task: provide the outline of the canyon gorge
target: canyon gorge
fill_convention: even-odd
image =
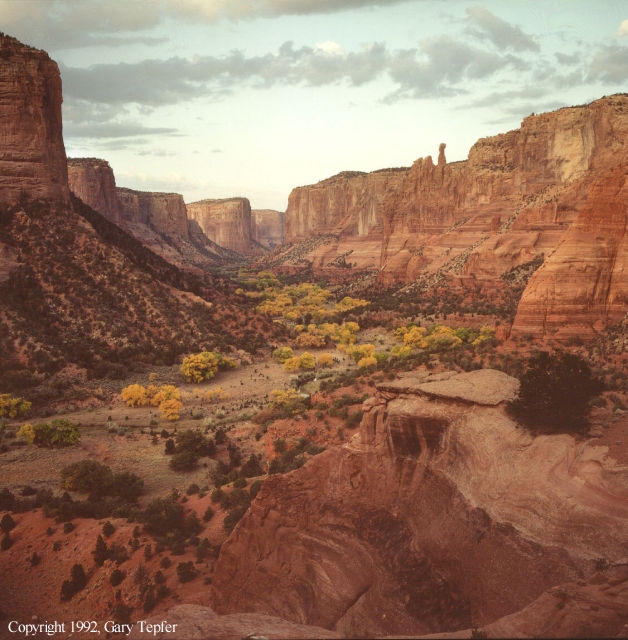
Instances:
[[[153,633],[150,638],[317,637],[625,637],[628,632],[628,469],[625,456],[626,409],[621,384],[597,408],[602,414],[596,434],[534,434],[517,422],[507,408],[522,386],[518,379],[494,368],[492,345],[478,345],[468,371],[454,358],[431,353],[413,368],[360,371],[357,360],[346,366],[353,379],[319,397],[322,368],[289,374],[270,356],[278,345],[294,338],[293,328],[255,311],[266,281],[255,281],[244,294],[235,273],[268,269],[296,280],[304,274],[331,283],[339,298],[353,286],[363,295],[387,294],[400,304],[449,291],[480,300],[518,286],[513,314],[499,328],[503,363],[524,343],[531,350],[617,334],[618,379],[622,377],[628,290],[628,94],[607,96],[588,104],[524,118],[520,129],[477,141],[465,161],[448,163],[443,142],[436,158],[420,158],[410,167],[343,173],[290,192],[286,212],[254,208],[244,196],[186,202],[181,194],[142,191],[117,186],[113,168],[102,158],[66,158],[61,123],[61,77],[49,55],[0,33],[0,113],[5,141],[0,156],[0,392],[31,393],[43,417],[62,414],[60,397],[78,380],[72,407],[86,422],[97,412],[103,420],[87,435],[86,456],[116,464],[116,449],[177,439],[178,428],[148,407],[142,428],[126,431],[123,424],[138,423],[131,405],[122,406],[117,393],[130,373],[150,385],[177,379],[182,356],[215,348],[238,362],[243,377],[230,379],[235,418],[226,423],[228,394],[187,384],[185,393],[199,402],[180,417],[188,429],[234,438],[198,472],[208,484],[215,468],[225,469],[223,487],[256,477],[260,486],[228,533],[212,521],[215,509],[225,519],[223,504],[209,499],[209,486],[176,496],[211,539],[216,557],[185,555],[207,571],[205,580],[175,583],[170,569],[168,605],[151,613],[134,594],[135,615],[180,624],[178,635]],[[116,592],[113,558],[94,568],[92,547],[105,518],[79,518],[58,550],[40,512],[19,515],[15,547],[0,550],[0,569],[23,580],[10,602],[26,607],[36,584],[47,599],[37,615],[51,615],[55,606],[87,616],[92,605],[100,616],[111,615],[132,577]],[[279,454],[282,446],[269,441],[274,428],[319,437],[299,468],[270,474],[270,456],[259,476],[227,477],[234,452]],[[271,393],[270,371],[308,407],[306,413],[254,424],[246,393],[262,378],[266,403]],[[130,565],[167,573],[165,542],[140,529],[140,521],[114,516],[119,544],[130,544]],[[77,557],[91,568],[89,587],[71,602],[58,603],[59,588],[44,575],[48,565],[68,569]],[[28,465],[63,455],[74,463],[79,451],[29,453]],[[347,346],[328,357],[333,367],[350,359]],[[0,454],[11,469],[20,454],[17,446]],[[391,346],[383,334],[372,333],[373,350]],[[44,562],[31,562],[39,535]],[[330,411],[344,400],[344,418]],[[598,364],[608,355],[596,342]],[[0,624],[10,614],[1,601]],[[164,456],[152,470],[169,468]],[[130,638],[149,638],[135,628]],[[472,311],[473,326],[485,323]],[[67,521],[52,531],[58,538]]]

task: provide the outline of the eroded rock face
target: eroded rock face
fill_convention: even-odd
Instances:
[[[284,223],[285,215],[283,212],[267,209],[258,210],[254,209],[251,211],[252,219],[253,240],[266,249],[271,249],[282,244],[284,240]]]
[[[418,159],[408,170],[363,174],[346,172],[313,185],[292,190],[286,214],[286,242],[301,242],[296,262],[294,248],[287,252],[285,263],[295,268],[304,266],[329,278],[352,279],[359,270],[370,270],[383,287],[405,282],[409,293],[440,287],[468,289],[503,290],[502,274],[535,261],[547,262],[524,299],[514,330],[538,336],[548,334],[590,336],[602,327],[617,322],[626,311],[626,209],[625,184],[627,161],[628,95],[622,94],[603,98],[587,105],[524,118],[520,129],[477,141],[465,162],[446,163],[444,144],[440,147],[437,165],[430,157]],[[558,294],[551,290],[559,272],[561,280]]]
[[[459,377],[451,376],[450,394],[443,378],[406,379],[398,389],[387,386],[365,404],[360,434],[349,443],[316,456],[300,470],[268,479],[246,515],[223,546],[213,578],[215,609],[221,613],[258,612],[339,631],[350,637],[448,632],[486,624],[522,609],[549,588],[576,578],[599,556],[616,562],[626,554],[628,480],[606,458],[603,449],[575,442],[568,435],[534,438],[518,430],[505,414],[502,405],[516,385],[484,371]],[[460,388],[466,389],[464,401],[459,400]],[[490,393],[480,390],[490,383]]]
[[[189,239],[186,207],[182,195],[174,193],[162,193],[138,191],[124,188],[118,188],[117,192],[121,207],[123,220],[127,223],[140,223],[150,226],[155,230],[168,236]]]
[[[184,604],[173,608],[160,616],[154,616],[148,619],[143,632],[139,624],[135,624],[129,640],[140,640],[148,638],[155,640],[169,640],[174,637],[189,640],[227,640],[247,638],[297,638],[308,639],[339,638],[343,636],[322,628],[296,624],[270,616],[255,614],[218,615],[210,608],[196,605]],[[164,625],[159,625],[166,619],[170,627],[168,631]],[[153,625],[149,631],[148,624]]]
[[[226,199],[209,199],[187,204],[187,214],[190,219],[196,221],[207,237],[220,246],[230,249],[244,255],[258,255],[264,252],[253,238],[253,228],[250,203],[247,198],[230,198]]]
[[[93,158],[68,158],[68,178],[70,190],[78,197],[96,211],[102,214],[114,223],[119,225],[122,221],[121,205],[116,188],[114,173],[108,162],[104,160]]]
[[[15,39],[0,33],[0,119],[2,123],[2,143],[0,147],[0,203],[10,204],[16,202],[23,193],[30,199],[49,198],[67,202],[69,198],[65,149],[62,136],[61,104],[62,100],[61,81],[58,66],[45,52],[26,46]]]

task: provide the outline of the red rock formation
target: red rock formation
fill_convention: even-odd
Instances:
[[[84,202],[116,224],[120,225],[122,218],[120,202],[116,188],[115,178],[112,169],[107,161],[94,158],[68,158],[68,178],[70,190]]]
[[[593,331],[603,331],[608,324],[618,323],[625,317],[628,307],[628,165],[611,168],[590,186],[586,201],[575,222],[564,235],[554,252],[541,268],[532,277],[520,301],[512,330],[513,335],[547,333],[559,339],[574,337],[589,337]]]
[[[522,302],[521,316],[515,323],[515,332],[550,334],[568,318],[568,326],[557,336],[588,335],[625,315],[628,284],[623,267],[626,262],[625,222],[626,201],[624,188],[627,156],[625,144],[628,132],[628,94],[606,97],[590,104],[527,117],[519,130],[479,140],[471,149],[467,161],[447,164],[442,144],[436,166],[429,157],[417,160],[410,169],[389,175],[345,173],[313,185],[292,190],[286,214],[286,242],[301,242],[301,249],[288,251],[284,262],[303,265],[329,277],[353,278],[357,269],[370,269],[384,286],[408,282],[410,291],[439,286],[504,288],[500,277],[512,268],[546,257],[546,264]],[[575,282],[557,262],[568,258],[568,245],[579,255]],[[550,279],[540,286],[542,275],[561,272],[560,293],[549,293]],[[606,289],[597,280],[606,280]],[[591,232],[596,226],[602,233]]]
[[[501,403],[516,394],[517,382],[498,372],[485,371],[420,379],[410,374],[401,382],[382,384],[377,397],[365,402],[360,434],[349,443],[315,457],[299,470],[267,479],[249,511],[222,547],[213,577],[214,607],[219,613],[256,612],[339,631],[350,637],[450,632],[488,623],[520,610],[553,586],[575,578],[599,556],[617,563],[625,553],[625,533],[628,522],[625,478],[618,476],[603,447],[577,443],[569,436],[533,438],[523,433],[505,416]]]
[[[253,209],[251,212],[252,218],[252,228],[253,238],[258,244],[267,249],[271,249],[284,243],[284,223],[285,213],[269,209],[257,210]]]
[[[123,222],[128,223],[139,223],[150,227],[157,232],[172,237],[177,237],[188,240],[189,236],[186,207],[182,195],[174,193],[161,193],[137,191],[118,187],[117,192],[121,207]]]
[[[247,198],[230,198],[226,199],[209,199],[187,204],[187,214],[190,219],[196,221],[207,237],[218,245],[232,250],[244,255],[259,255],[264,252],[254,239],[254,235],[250,204]]]
[[[364,237],[370,234],[381,235],[382,200],[389,191],[396,189],[406,169],[391,169],[366,174],[361,172],[344,172],[313,185],[293,189],[289,197],[288,208],[286,212],[285,242],[293,242],[306,239],[319,233],[336,234]]]
[[[0,203],[14,203],[23,193],[29,198],[48,198],[69,201],[66,158],[62,135],[61,105],[62,101],[61,82],[58,66],[45,52],[27,46],[10,37],[0,33],[0,120],[2,124],[2,143],[0,147]]]

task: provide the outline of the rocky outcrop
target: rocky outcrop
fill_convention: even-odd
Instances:
[[[284,243],[284,224],[285,214],[276,210],[264,209],[258,210],[254,209],[251,211],[252,219],[252,231],[254,241],[266,249],[272,249]]]
[[[523,300],[514,331],[545,335],[586,337],[615,322],[626,312],[627,281],[624,268],[626,260],[625,221],[626,212],[625,181],[627,161],[628,95],[622,94],[599,99],[591,104],[524,118],[520,129],[477,141],[465,162],[446,163],[444,143],[440,147],[437,165],[430,157],[418,159],[409,169],[380,174],[344,173],[311,186],[294,189],[290,196],[286,216],[286,242],[299,244],[275,259],[278,266],[304,267],[330,278],[354,280],[356,272],[369,269],[382,287],[405,284],[410,294],[437,288],[491,291],[504,289],[503,275],[526,264],[546,261]],[[560,293],[550,291],[559,271],[561,275]],[[571,250],[578,259],[577,268],[569,256]]]
[[[189,236],[188,229],[186,208],[182,195],[174,193],[162,193],[138,191],[124,188],[118,188],[117,192],[121,207],[123,222],[130,224],[137,223],[149,226],[159,233],[172,237],[177,237],[187,240]]]
[[[108,162],[104,160],[93,158],[68,158],[68,180],[70,190],[86,204],[103,215],[116,224],[120,225],[122,221],[121,205],[116,188],[114,173]]]
[[[299,470],[286,475],[269,477],[246,515],[223,546],[213,575],[214,607],[219,613],[256,612],[336,630],[350,637],[450,632],[487,624],[523,609],[551,588],[591,572],[596,557],[617,563],[626,553],[628,477],[606,457],[605,448],[576,442],[570,436],[533,437],[522,432],[504,413],[503,403],[514,395],[518,383],[499,372],[481,371],[428,377],[411,374],[394,385],[387,383],[365,405],[359,434],[347,444],[318,455]]]
[[[545,333],[560,339],[585,336],[593,330],[602,333],[609,323],[618,323],[627,315],[628,303],[628,164],[607,171],[590,186],[586,201],[575,222],[564,235],[553,254],[533,276],[520,301],[512,330],[513,335]]]
[[[12,38],[0,33],[0,119],[2,123],[2,143],[0,149],[0,204],[13,204],[23,195],[30,199],[47,198],[68,202],[69,198],[65,149],[62,136],[61,105],[62,101],[61,80],[57,64],[44,52],[27,46]]]
[[[190,219],[196,221],[207,237],[218,245],[232,250],[243,255],[259,255],[264,252],[254,239],[252,219],[250,202],[245,198],[229,198],[225,199],[209,199],[187,204],[187,214]]]
[[[150,617],[147,622],[153,626],[148,631],[148,626],[144,624],[144,632],[138,623],[129,636],[130,640],[140,640],[150,638],[154,640],[169,640],[174,637],[189,640],[229,640],[249,638],[293,638],[308,639],[341,638],[341,635],[322,628],[297,624],[269,616],[257,614],[217,615],[211,608],[189,604],[184,604],[169,610],[163,615]],[[165,619],[170,626],[169,629],[161,624]]]
[[[390,169],[371,173],[355,172],[343,172],[314,185],[296,188],[290,193],[286,215],[285,242],[294,242],[306,239],[318,234],[343,234],[351,236],[365,237],[370,234],[381,235],[382,206],[385,195],[398,187],[407,169]]]

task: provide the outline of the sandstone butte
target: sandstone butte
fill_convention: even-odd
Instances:
[[[221,246],[227,247],[243,255],[254,256],[264,253],[262,246],[255,240],[254,219],[252,215],[250,202],[247,198],[236,197],[223,199],[207,199],[187,204],[187,211],[189,218],[197,223],[206,236]]]
[[[606,456],[606,448],[576,441],[567,435],[532,438],[507,417],[502,404],[516,394],[518,382],[498,371],[483,371],[435,376],[410,374],[396,384],[383,384],[374,398],[367,400],[359,434],[345,445],[327,450],[293,473],[268,477],[251,508],[222,547],[212,580],[213,611],[222,615],[247,612],[274,616],[294,623],[324,627],[349,637],[412,636],[468,630],[475,626],[494,628],[501,638],[524,632],[541,636],[551,628],[566,636],[577,634],[611,637],[625,630],[628,595],[628,484],[625,469]],[[606,558],[613,570],[603,576],[592,571],[596,558]],[[593,574],[587,583],[580,578]]]
[[[407,283],[406,292],[418,294],[427,287],[503,287],[500,277],[512,268],[537,260],[543,261],[522,297],[512,330],[515,334],[552,335],[560,339],[575,335],[589,337],[606,326],[618,323],[625,316],[628,293],[627,258],[628,189],[627,184],[628,94],[605,97],[590,104],[527,117],[518,130],[479,140],[470,150],[467,161],[447,163],[442,143],[436,165],[429,156],[416,161],[410,168],[378,171],[371,173],[345,172],[316,184],[293,189],[287,205],[285,242],[298,246],[286,251],[284,263],[306,265],[318,275],[348,279],[365,270],[375,274],[381,286]]]
[[[69,198],[65,149],[62,136],[62,124],[61,107],[62,97],[61,80],[58,67],[45,52],[24,45],[15,39],[0,33],[0,120],[2,124],[2,143],[0,147],[0,204],[14,203],[24,193],[33,198],[50,198],[67,202]]]

